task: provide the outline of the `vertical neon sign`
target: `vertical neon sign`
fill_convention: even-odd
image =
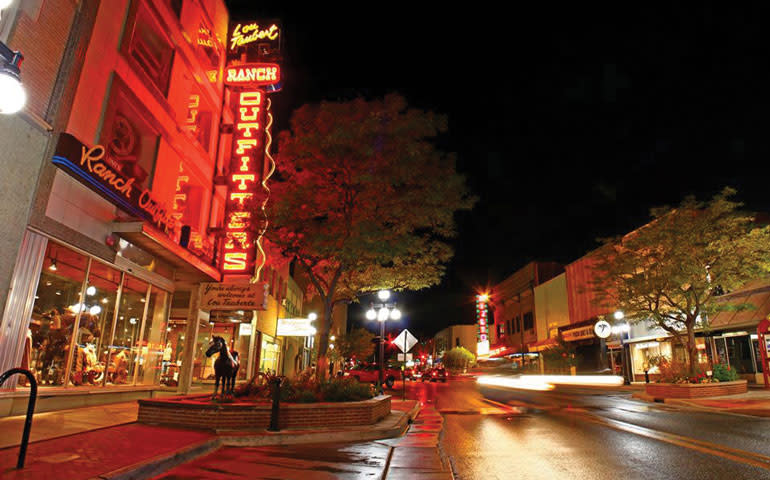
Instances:
[[[488,300],[489,298],[487,294],[476,295],[476,314],[478,327],[479,331],[478,335],[477,356],[481,356],[488,355],[489,351],[488,320]]]
[[[235,91],[235,119],[232,154],[228,177],[228,194],[226,209],[225,237],[222,260],[222,271],[232,274],[248,274],[253,267],[256,252],[254,244],[255,239],[254,218],[256,207],[255,198],[260,187],[264,148],[265,91],[257,89]]]

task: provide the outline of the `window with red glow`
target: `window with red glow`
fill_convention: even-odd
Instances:
[[[124,43],[123,52],[136,67],[144,74],[144,78],[157,88],[164,97],[168,92],[169,82],[174,53],[173,46],[166,37],[158,21],[147,5],[146,0],[134,2],[135,6],[132,10],[132,18],[129,22],[126,39]]]
[[[159,130],[149,121],[153,117],[141,104],[122,81],[116,77],[113,81],[99,143],[105,146],[107,150],[107,163],[129,179],[134,178],[134,184],[140,187],[150,187],[158,148]]]

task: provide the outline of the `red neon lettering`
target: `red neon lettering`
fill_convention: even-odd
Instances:
[[[246,269],[247,253],[243,252],[228,252],[224,254],[224,260],[223,269],[229,271],[241,271]]]
[[[250,199],[253,195],[253,193],[245,193],[233,192],[229,195],[230,200],[237,201],[240,206],[243,206],[244,202],[248,199]]]
[[[232,177],[233,182],[238,184],[237,189],[242,191],[247,189],[248,186],[246,182],[255,182],[255,174],[233,174]]]

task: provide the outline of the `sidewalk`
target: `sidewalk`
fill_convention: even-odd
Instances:
[[[364,441],[402,435],[408,427],[407,421],[418,413],[419,407],[416,401],[404,401],[392,399],[392,413],[378,424],[362,427],[350,427],[342,429],[322,429],[310,431],[286,430],[279,432],[262,432],[225,436],[218,436],[213,433],[140,424],[136,423],[137,405],[133,402],[37,414],[33,420],[24,470],[15,470],[24,417],[12,417],[0,419],[0,479],[65,479],[69,480],[139,478],[146,478],[215,450],[222,445],[269,445],[333,441],[340,442]]]

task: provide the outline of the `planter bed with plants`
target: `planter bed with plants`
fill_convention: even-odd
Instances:
[[[279,419],[279,428],[296,428],[339,427],[375,424],[391,412],[391,397],[386,395],[374,396],[374,388],[368,384],[362,384],[350,378],[338,378],[318,382],[311,374],[303,374],[294,379],[283,379],[280,392],[281,396]],[[272,387],[275,377],[262,375],[236,388],[233,395],[214,398],[210,394],[139,400],[138,422],[208,430],[263,430],[270,426]]]
[[[154,399],[140,399],[138,419],[140,423],[156,424],[207,430],[265,430],[270,424],[271,402],[234,401],[230,403],[211,403],[211,395],[197,395]],[[391,412],[391,396],[381,395],[368,400],[353,402],[280,403],[279,427],[300,429],[305,428],[353,426],[375,424]]]
[[[706,383],[654,383],[646,384],[646,393],[655,399],[678,398],[699,398],[738,394],[747,392],[747,380]]]
[[[695,369],[696,373],[689,373],[683,364],[664,358],[660,358],[655,362],[659,368],[660,372],[658,382],[645,384],[646,394],[656,400],[663,400],[667,398],[696,398],[711,397],[747,393],[749,383],[745,380],[740,380],[735,369],[725,364],[718,363],[713,365],[712,372],[706,372],[708,365],[700,365]]]

